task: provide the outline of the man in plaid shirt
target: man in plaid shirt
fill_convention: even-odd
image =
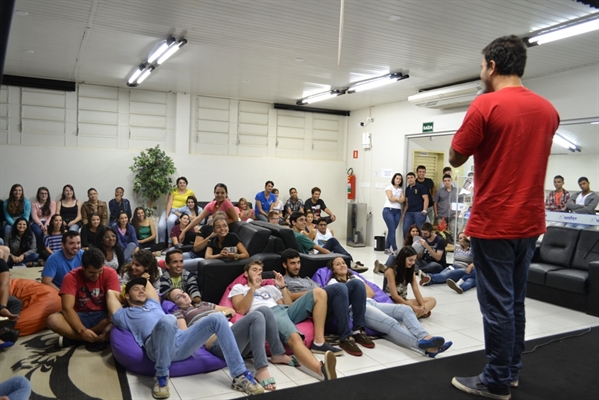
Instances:
[[[566,205],[571,196],[567,190],[563,189],[564,179],[561,175],[554,176],[554,185],[556,190],[549,193],[545,202],[545,206],[548,211],[561,212],[566,212]]]

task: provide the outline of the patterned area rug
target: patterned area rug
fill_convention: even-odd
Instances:
[[[35,334],[21,337],[14,346],[5,350],[0,350],[0,382],[16,375],[25,376],[32,383],[32,392],[31,399],[36,400],[56,399],[73,400],[88,400],[95,399],[118,400],[131,400],[131,395],[125,369],[116,363],[109,347],[101,352],[94,353],[87,351],[83,345],[75,347],[62,348],[58,347],[58,335],[48,330],[44,330]],[[12,278],[39,279],[41,268],[14,268],[11,272]]]
[[[94,353],[87,351],[83,345],[75,347],[60,348],[57,343],[58,335],[48,330],[20,338],[12,348],[0,352],[0,382],[16,375],[25,376],[32,384],[32,400],[54,399],[71,399],[84,400],[99,399],[130,400],[131,396],[125,370],[115,362],[109,347],[101,352]]]

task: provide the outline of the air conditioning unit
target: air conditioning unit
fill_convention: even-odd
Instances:
[[[462,84],[445,87],[422,92],[408,97],[409,102],[418,106],[423,107],[441,109],[469,105],[479,93],[482,89],[482,83],[479,81],[475,81]]]

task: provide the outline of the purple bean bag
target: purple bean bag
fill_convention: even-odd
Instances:
[[[367,280],[355,271],[349,270],[352,274],[361,278],[374,292],[373,300],[374,300],[380,303],[393,303],[389,296],[380,288],[375,284]],[[326,286],[332,277],[332,271],[327,267],[322,267],[317,270],[312,279],[322,287]],[[382,336],[384,334],[366,327],[365,331],[369,336]],[[338,333],[337,328],[336,321],[334,321],[330,324],[327,324],[328,330],[336,329],[334,333]]]
[[[139,346],[130,332],[114,326],[110,333],[111,337],[111,346],[114,357],[119,363],[129,371],[142,375],[151,376],[155,376],[155,363],[148,358],[144,350]],[[203,346],[190,357],[184,360],[173,362],[170,367],[169,372],[171,377],[185,376],[190,375],[208,372],[220,369],[226,366],[225,361],[208,352]]]

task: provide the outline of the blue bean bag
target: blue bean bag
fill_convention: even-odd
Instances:
[[[374,292],[373,300],[374,300],[380,303],[393,303],[389,296],[378,286],[362,277],[358,272],[348,270],[354,275],[362,279]],[[332,271],[327,267],[322,267],[317,270],[312,279],[322,287],[325,287],[332,277]],[[327,330],[333,333],[338,333],[336,321],[334,321],[327,325]],[[366,327],[365,331],[369,336],[382,336],[384,334]]]
[[[114,357],[118,362],[129,371],[142,375],[154,376],[156,371],[154,367],[155,363],[148,358],[144,349],[140,348],[133,336],[129,331],[121,329],[117,327],[113,327],[110,334],[111,346]],[[170,367],[169,372],[171,377],[184,376],[214,371],[222,368],[226,366],[225,361],[208,352],[203,346],[190,357],[184,360],[173,362]]]

